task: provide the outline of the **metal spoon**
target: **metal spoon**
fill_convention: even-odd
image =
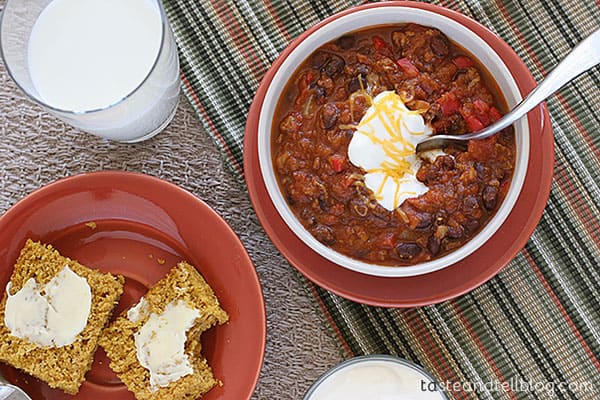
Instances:
[[[600,63],[600,29],[598,29],[574,48],[536,88],[511,111],[494,123],[477,132],[460,135],[437,135],[426,138],[416,146],[417,153],[429,150],[442,148],[451,144],[465,145],[465,141],[473,139],[484,139],[511,125],[525,115],[536,106],[579,75]],[[593,113],[597,110],[589,110]]]
[[[0,383],[0,400],[31,400],[31,398],[21,389],[13,385],[5,383]]]

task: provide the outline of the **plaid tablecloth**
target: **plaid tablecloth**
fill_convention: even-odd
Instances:
[[[457,399],[600,399],[600,191],[598,185],[600,174],[600,71],[596,69],[585,74],[548,101],[556,144],[554,180],[548,204],[538,227],[522,252],[495,278],[470,293],[439,305],[410,309],[388,309],[366,306],[346,300],[306,282],[307,292],[315,296],[348,356],[373,353],[396,354],[421,364],[443,383],[453,383],[448,395]],[[332,1],[256,0],[225,1],[211,0],[164,0],[180,49],[185,92],[205,127],[218,145],[235,174],[242,176],[242,144],[247,111],[262,77],[283,48],[297,35],[327,16],[362,2],[345,0]],[[433,2],[469,15],[501,36],[523,59],[539,82],[577,43],[600,26],[600,2],[589,0],[458,0]]]

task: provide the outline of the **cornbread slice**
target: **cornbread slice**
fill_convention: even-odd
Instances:
[[[140,303],[129,310],[135,311],[135,323],[129,318],[133,315],[126,310],[110,325],[106,328],[100,342],[111,361],[110,366],[138,400],[149,400],[168,399],[172,400],[197,399],[220,382],[214,378],[212,371],[206,360],[201,354],[200,334],[216,324],[224,324],[228,319],[228,315],[220,306],[218,300],[213,291],[195,267],[185,262],[180,262],[162,279],[149,289],[144,298],[143,312],[138,312]],[[188,331],[184,351],[193,369],[193,373],[185,375],[163,387],[158,386],[151,388],[150,373],[138,360],[134,334],[139,332],[152,314],[162,314],[167,306],[176,301],[184,301],[186,305],[199,311],[200,315]]]
[[[5,290],[0,308],[0,360],[26,372],[31,375],[48,383],[51,387],[60,389],[69,394],[77,393],[86,373],[91,367],[100,336],[123,292],[124,278],[90,269],[75,261],[61,255],[50,245],[45,245],[28,239],[17,260],[10,281],[10,292],[12,296],[20,290],[29,278],[33,278],[38,284],[45,285],[66,266],[81,277],[85,278],[91,290],[92,298],[90,313],[85,328],[78,334],[74,343],[61,347],[42,347],[26,339],[22,339],[12,335],[5,323],[5,309],[8,296]]]

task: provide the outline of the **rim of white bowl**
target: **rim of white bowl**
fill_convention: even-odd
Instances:
[[[515,166],[510,186],[506,196],[493,218],[473,237],[462,246],[444,256],[430,261],[408,266],[379,265],[358,260],[340,253],[319,242],[312,234],[305,229],[290,209],[280,190],[273,168],[271,153],[271,133],[274,111],[281,94],[289,78],[306,58],[320,46],[345,34],[366,28],[411,22],[437,28],[454,42],[468,50],[485,66],[498,85],[509,107],[514,107],[522,98],[515,80],[507,66],[493,49],[473,31],[456,21],[431,11],[397,5],[362,9],[352,12],[338,18],[332,17],[330,21],[301,40],[289,54],[278,69],[269,85],[260,112],[258,128],[258,152],[260,169],[269,196],[279,214],[291,231],[313,250],[330,261],[342,267],[368,275],[384,277],[409,277],[433,272],[450,266],[470,255],[479,248],[497,231],[508,216],[519,196],[526,174],[529,156],[530,135],[527,117],[514,124],[516,149]]]

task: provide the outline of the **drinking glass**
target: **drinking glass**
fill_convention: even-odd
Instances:
[[[28,45],[33,26],[41,12],[53,0],[6,0],[0,20],[0,55],[10,76],[28,97],[42,106],[50,113],[76,128],[103,138],[130,143],[145,140],[157,134],[167,126],[175,114],[178,102],[180,87],[179,62],[175,41],[162,4],[160,0],[147,0],[155,4],[160,14],[162,30],[160,47],[151,69],[139,85],[129,93],[116,102],[105,107],[82,111],[56,108],[46,102],[41,98],[32,81],[28,64]]]

